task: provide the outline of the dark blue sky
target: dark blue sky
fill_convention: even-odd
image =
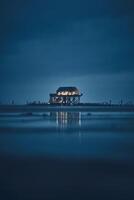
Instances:
[[[28,100],[48,100],[49,92],[53,92],[60,86],[77,86],[84,94],[83,101],[103,101],[111,99],[116,102],[123,98],[126,101],[130,100],[134,101],[134,1],[132,0],[69,0],[65,1],[61,0],[0,0],[0,88],[1,94],[0,101],[7,102],[13,99],[18,103],[22,103]]]

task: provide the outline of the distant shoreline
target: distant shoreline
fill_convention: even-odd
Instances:
[[[134,112],[134,106],[132,105],[93,105],[89,106],[85,105],[65,106],[67,105],[62,106],[48,105],[0,105],[0,113],[9,113],[28,112]]]

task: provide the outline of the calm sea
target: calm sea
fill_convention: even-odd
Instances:
[[[14,198],[19,200],[24,199],[102,199],[133,199],[134,195],[133,189],[134,187],[134,112],[95,112],[91,113],[87,112],[45,112],[43,113],[12,113],[0,114],[0,159],[1,164],[0,168],[1,200]]]

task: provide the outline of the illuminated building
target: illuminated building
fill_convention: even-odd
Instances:
[[[72,105],[79,104],[80,102],[80,98],[82,95],[79,90],[75,87],[59,87],[56,91],[56,93],[52,93],[50,94],[50,98],[49,103],[52,104],[57,104]]]

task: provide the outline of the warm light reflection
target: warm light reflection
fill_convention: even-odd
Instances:
[[[56,123],[58,128],[71,128],[80,127],[81,125],[81,112],[51,112],[50,115],[53,120],[55,120]]]
[[[51,116],[55,117],[53,116],[55,116],[56,123],[59,128],[63,128],[72,127],[72,128],[76,126],[81,126],[81,113],[79,112],[54,112],[56,113],[51,113]]]

